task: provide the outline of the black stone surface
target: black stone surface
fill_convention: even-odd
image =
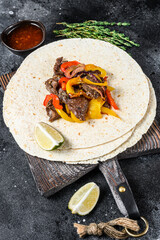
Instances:
[[[3,122],[2,111],[3,92],[0,90],[0,240],[72,240],[79,239],[73,226],[74,221],[86,224],[93,222],[107,221],[122,216],[119,212],[104,178],[97,168],[76,182],[62,190],[49,199],[40,196],[37,190],[28,165],[24,152],[19,148]],[[77,22],[91,19],[113,21],[127,21],[131,23],[131,27],[123,28],[124,32],[141,45],[139,48],[133,48],[128,51],[132,56],[141,66],[146,75],[151,79],[156,92],[158,104],[157,113],[158,118],[160,115],[160,101],[159,94],[160,86],[159,82],[160,76],[160,36],[159,32],[160,26],[160,2],[155,0],[127,1],[118,0],[110,1],[103,1],[97,0],[93,1],[47,0],[41,1],[31,0],[27,1],[21,0],[0,0],[0,32],[9,25],[19,20],[28,19],[41,20],[46,27],[47,32],[46,43],[54,41],[55,39],[52,31],[55,27],[55,23],[64,21],[73,22]],[[160,240],[160,170],[160,156],[157,154],[144,157],[120,161],[120,164],[129,182],[140,210],[142,216],[146,217],[151,225],[148,234],[140,239],[145,240]],[[67,207],[70,198],[76,190],[86,183],[94,180],[99,186],[101,191],[100,199],[94,210],[87,216],[83,217],[71,214]],[[0,74],[2,74],[16,70],[19,66],[23,59],[13,54],[8,50],[4,46],[0,45]],[[88,237],[87,239],[94,240],[99,239],[96,237]],[[102,236],[100,239],[109,239]]]

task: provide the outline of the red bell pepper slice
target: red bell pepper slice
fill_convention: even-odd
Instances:
[[[104,80],[107,81],[108,76],[106,76],[105,75]]]
[[[62,63],[61,67],[61,71],[64,72],[65,72],[65,70],[69,67],[73,66],[73,65],[77,66],[75,65],[81,64],[77,61],[68,61],[70,62],[66,62]]]
[[[46,96],[43,103],[44,106],[47,106],[47,104],[52,98],[52,96],[50,95],[46,95]]]
[[[61,85],[62,90],[66,90],[66,85],[69,79],[70,78],[62,77],[59,81],[60,87]]]
[[[52,94],[53,96],[53,106],[58,109],[63,109],[63,107],[64,106],[60,105],[60,103],[59,99],[57,95]]]
[[[47,106],[47,104],[52,98],[53,102],[52,103],[55,108],[59,109],[63,109],[63,106],[61,105],[60,104],[58,96],[54,94],[49,94],[51,95],[46,95],[46,97],[43,103],[44,106]]]
[[[108,90],[106,90],[106,94],[107,94],[108,101],[113,108],[117,110],[119,110],[119,109],[111,95],[110,91]]]

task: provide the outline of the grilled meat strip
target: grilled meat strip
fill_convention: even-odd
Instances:
[[[83,97],[79,97],[71,99],[67,99],[67,101],[66,102],[68,107],[70,111],[72,111],[75,116],[82,121],[85,121],[85,117],[88,110],[89,101],[85,97],[81,96]]]
[[[109,103],[106,101],[103,105],[103,107],[110,108],[111,107]]]
[[[49,92],[54,94],[58,95],[57,89],[58,85],[58,80],[57,82],[56,78],[51,78],[49,79],[45,82],[46,88]]]
[[[82,89],[84,90],[88,97],[90,97],[92,99],[97,99],[100,95],[103,99],[105,98],[104,89],[102,87],[88,84],[83,83],[82,85]]]
[[[55,65],[54,66],[54,73],[53,77],[49,79],[45,82],[46,88],[49,92],[54,94],[58,95],[57,89],[58,87],[58,82],[60,79],[60,78],[64,76],[64,74],[61,70],[60,68],[62,63],[64,62],[63,59],[63,57],[59,57],[61,58],[57,58],[56,61]]]
[[[72,66],[67,68],[65,72],[65,76],[68,78],[72,78],[73,77],[79,73],[81,73],[83,70],[84,72],[85,66],[84,64],[79,64],[76,66]]]
[[[92,98],[98,98],[100,95],[102,99],[106,100],[106,87],[104,86],[100,86],[89,84],[82,84],[82,88],[85,90],[87,95]],[[98,83],[98,82],[101,83],[99,82],[104,82],[102,78],[101,81],[92,73],[90,71],[87,76],[87,77],[90,81]]]
[[[58,92],[58,96],[61,102],[66,104],[68,99],[69,99],[69,97],[67,93],[65,92],[67,91],[65,91],[60,88]]]
[[[57,119],[60,118],[59,114],[57,113],[52,103],[52,100],[51,100],[47,103],[46,110],[47,114],[49,117],[49,121],[52,122]]]
[[[53,68],[54,75],[52,76],[56,75],[60,75],[61,78],[62,76],[63,78],[64,74],[61,70],[61,67],[62,63],[67,62],[69,61],[64,60],[63,57],[59,57],[61,58],[57,58]]]
[[[54,75],[63,75],[63,73],[60,68],[62,63],[63,63],[63,57],[59,57],[61,58],[57,58],[53,69],[54,71]]]
[[[84,90],[87,95],[88,96],[93,99],[93,98],[96,99],[100,96],[98,92],[94,89],[91,88],[89,84],[83,83],[82,86],[83,91]]]

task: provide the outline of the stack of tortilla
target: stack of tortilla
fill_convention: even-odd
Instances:
[[[156,111],[156,99],[153,87],[150,81],[145,75],[139,65],[125,52],[119,48],[111,44],[102,41],[90,39],[71,39],[69,40],[63,40],[51,43],[40,48],[29,55],[23,62],[9,83],[5,92],[3,106],[3,112],[4,120],[10,131],[18,144],[23,150],[31,155],[53,161],[60,161],[74,164],[81,163],[92,164],[112,158],[128,148],[136,144],[147,131],[151,125],[155,117]],[[68,61],[75,60],[85,64],[94,64],[106,70],[108,77],[108,85],[115,88],[112,94],[120,110],[116,111],[120,119],[104,114],[102,119],[96,119],[88,120],[83,123],[75,123],[66,121],[61,118],[50,123],[44,106],[43,101],[48,92],[45,87],[45,81],[52,77],[54,64],[57,58],[62,56]],[[45,122],[49,124],[59,131],[64,136],[65,142],[60,148],[52,151],[46,151],[40,148],[36,142],[34,135],[35,125],[39,122]]]

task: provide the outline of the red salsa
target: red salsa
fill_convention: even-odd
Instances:
[[[32,24],[27,23],[23,25],[16,28],[10,32],[7,36],[7,42],[8,46],[9,46],[14,49],[19,50],[24,50],[32,48],[39,44],[42,40],[43,36],[42,30],[37,26]]]

